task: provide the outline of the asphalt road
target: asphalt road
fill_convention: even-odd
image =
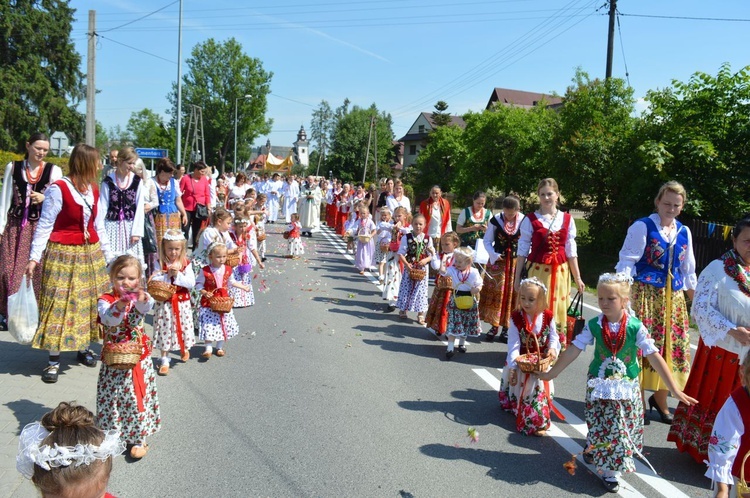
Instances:
[[[513,416],[500,411],[496,394],[507,347],[498,343],[470,342],[469,352],[444,362],[445,344],[414,321],[400,321],[395,313],[384,313],[385,304],[371,277],[359,275],[328,231],[305,240],[305,260],[284,260],[285,245],[278,226],[270,225],[268,267],[254,281],[256,306],[236,312],[242,334],[228,342],[226,357],[205,361],[175,362],[168,377],[157,379],[163,419],[162,431],[150,439],[151,451],[141,462],[117,459],[109,490],[119,497],[262,496],[447,497],[451,496],[548,497],[607,495],[598,477],[581,462],[573,477],[562,466],[584,444],[583,399],[589,352],[583,354],[556,382],[556,402],[566,415],[567,422],[556,421],[548,437],[527,437],[515,433]],[[701,476],[706,469],[665,441],[668,427],[656,421],[646,428],[645,455],[660,475],[656,477],[644,466],[638,476],[627,476],[619,494],[628,497],[708,496],[709,481]],[[466,432],[471,426],[479,432],[478,442],[471,442]],[[192,354],[197,358],[201,348],[197,345]]]

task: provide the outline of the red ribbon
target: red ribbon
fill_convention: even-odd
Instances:
[[[139,414],[145,411],[144,400],[147,388],[145,378],[145,373],[141,366],[141,361],[148,359],[150,359],[151,353],[150,339],[145,335],[141,335],[140,340],[143,352],[138,363],[134,367],[131,374]]]
[[[171,299],[173,314],[175,318],[177,339],[180,346],[181,354],[185,354],[185,349],[184,336],[179,309],[179,302],[189,300],[189,295],[183,288],[179,288],[179,290],[174,293]]]

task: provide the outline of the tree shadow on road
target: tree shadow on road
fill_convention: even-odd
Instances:
[[[3,404],[10,409],[18,422],[18,426],[15,432],[15,435],[20,435],[21,431],[25,425],[41,419],[43,415],[52,410],[51,408],[33,401],[25,399],[20,399]]]
[[[24,345],[9,341],[0,341],[0,374],[19,375],[27,377],[37,377],[41,376],[42,371],[48,364],[49,352],[44,350],[33,349],[30,345]],[[60,374],[69,368],[69,365],[77,363],[75,352],[64,352],[61,356]],[[90,347],[98,356],[101,346],[96,344],[91,344]]]
[[[373,346],[378,346],[383,350],[397,353],[401,353],[428,358],[434,358],[437,360],[444,357],[445,347],[442,343],[415,344],[406,342],[395,341],[376,339],[364,339],[363,343]]]
[[[468,389],[451,392],[452,396],[457,399],[450,401],[433,401],[429,400],[401,401],[397,404],[402,408],[413,411],[440,413],[450,420],[467,426],[481,426],[496,425],[501,414],[499,406],[486,403],[489,396],[497,397],[491,392],[485,390]]]

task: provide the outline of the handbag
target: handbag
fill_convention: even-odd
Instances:
[[[208,209],[206,205],[200,204],[196,204],[196,207],[194,213],[194,218],[200,220],[204,220],[208,219]]]
[[[155,227],[152,214],[148,213],[144,218],[144,235],[142,240],[144,253],[147,254],[158,254],[158,250]]]
[[[583,317],[583,296],[581,292],[577,292],[575,296],[572,300],[567,310],[566,326],[568,343],[570,343],[583,329],[585,325],[585,320]]]
[[[19,344],[30,344],[32,341],[38,327],[39,319],[39,310],[31,280],[30,282],[25,275],[22,278],[20,287],[18,291],[8,297],[8,330]]]

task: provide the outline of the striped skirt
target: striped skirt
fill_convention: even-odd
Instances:
[[[529,270],[528,275],[530,277],[536,276],[547,288],[548,309],[553,312],[558,334],[562,339],[566,334],[567,310],[569,303],[571,285],[569,267],[567,262],[557,265],[555,283],[554,289],[550,288],[551,285],[553,265],[549,265],[540,263],[534,263]]]
[[[161,248],[161,242],[167,230],[171,229],[182,230],[180,215],[180,213],[169,213],[165,214],[157,213],[154,216],[154,224],[156,236],[157,247]]]

